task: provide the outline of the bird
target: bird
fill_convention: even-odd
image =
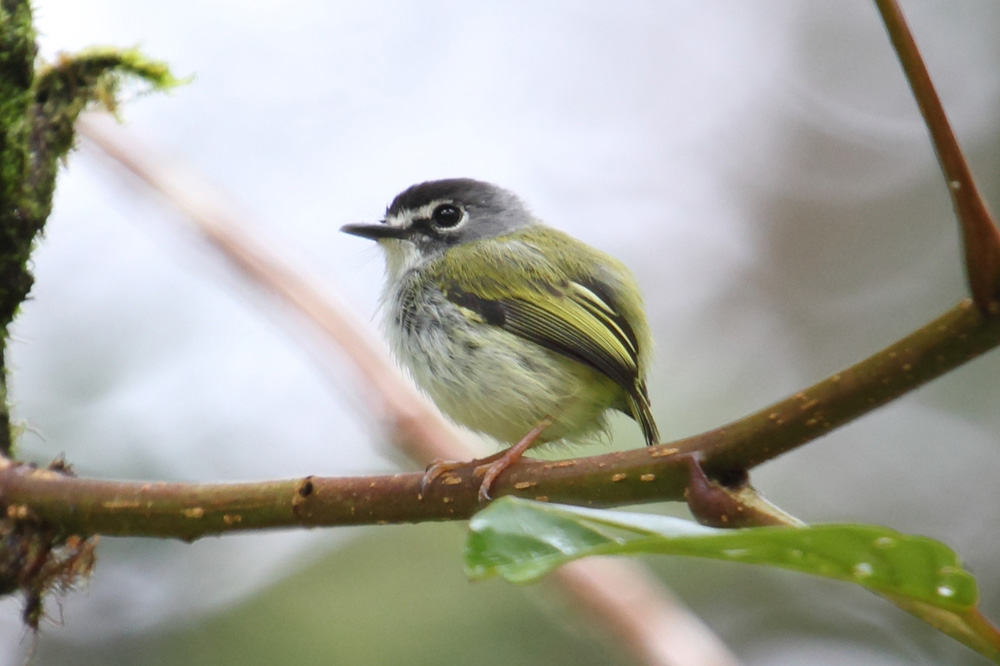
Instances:
[[[416,183],[396,196],[379,222],[344,225],[342,232],[377,241],[384,251],[386,274],[381,299],[383,329],[394,357],[444,414],[457,423],[509,446],[493,456],[465,462],[435,461],[426,470],[422,490],[442,473],[471,465],[483,470],[478,496],[482,503],[490,500],[494,481],[532,446],[554,442],[582,443],[606,433],[608,411],[617,410],[637,421],[648,446],[660,441],[645,382],[652,355],[652,340],[639,288],[631,271],[618,260],[537,219],[515,193],[487,182],[464,177]]]

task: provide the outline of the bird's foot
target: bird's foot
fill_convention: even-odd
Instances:
[[[519,461],[527,450],[536,443],[542,432],[553,423],[551,417],[546,417],[516,444],[502,451],[487,457],[464,462],[439,459],[432,462],[426,469],[420,487],[422,496],[432,482],[443,474],[472,467],[473,477],[483,476],[478,493],[479,503],[485,503],[491,500],[492,487],[496,480],[505,470]]]

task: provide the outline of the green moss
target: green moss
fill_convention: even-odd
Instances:
[[[32,96],[31,87],[34,81],[34,62],[36,55],[35,36],[31,23],[30,7],[28,3],[3,0],[0,4],[0,203],[5,214],[11,202],[16,199],[26,159],[25,153],[27,128],[26,119]]]
[[[80,112],[95,102],[112,111],[116,110],[116,95],[127,80],[139,79],[157,91],[180,85],[164,63],[148,59],[135,49],[91,48],[74,55],[61,55],[56,63],[35,69],[35,46],[28,5],[7,0],[0,18],[0,121],[0,202],[0,336],[5,337],[6,329],[31,287],[32,279],[26,265],[34,240],[42,230],[51,208],[51,201],[60,160],[73,145],[73,125]]]
[[[150,60],[134,49],[91,48],[74,55],[61,55],[54,64],[38,66],[30,2],[23,0],[0,0],[0,455],[12,456],[13,440],[6,390],[5,351],[9,325],[34,283],[27,262],[49,214],[60,160],[74,144],[74,124],[80,112],[95,102],[114,113],[116,97],[125,81],[137,80],[158,91],[183,83],[174,78],[165,64]],[[53,588],[70,586],[77,578],[86,576],[93,563],[93,540],[69,535],[24,517],[7,515],[0,523],[0,540],[4,544],[0,567],[0,596],[20,588],[26,597],[25,623],[37,629],[44,596]]]
[[[49,212],[60,160],[72,146],[74,138],[73,126],[78,115],[91,104],[98,104],[113,112],[117,109],[117,94],[126,82],[139,81],[154,90],[166,90],[184,82],[174,77],[164,63],[148,59],[136,49],[95,47],[70,55],[61,55],[55,63],[35,67],[36,49],[29,2],[15,0],[0,0],[0,345],[5,341],[7,328],[30,289],[33,281],[27,263],[34,242],[42,231]],[[0,449],[6,450],[1,440]]]

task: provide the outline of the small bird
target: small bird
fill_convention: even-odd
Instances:
[[[380,224],[347,224],[341,231],[378,241],[385,253],[387,274],[382,297],[383,323],[393,354],[445,414],[457,423],[513,446],[495,455],[465,463],[435,462],[425,472],[425,485],[445,471],[471,465],[485,469],[478,497],[487,502],[495,479],[531,446],[561,440],[575,443],[605,432],[607,410],[619,410],[637,421],[648,445],[659,441],[645,382],[652,346],[638,285],[629,269],[615,259],[537,220],[515,194],[487,182],[461,178],[423,182],[401,192],[390,204]]]

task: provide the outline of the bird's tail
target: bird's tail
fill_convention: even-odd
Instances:
[[[659,431],[651,412],[651,407],[646,388],[645,383],[643,382],[637,386],[637,390],[635,394],[629,396],[629,404],[631,415],[639,424],[643,432],[647,445],[653,445],[659,443],[660,439]]]

